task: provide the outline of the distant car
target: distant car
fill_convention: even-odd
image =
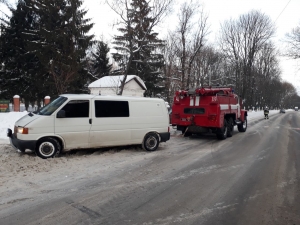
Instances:
[[[285,109],[280,109],[280,113],[285,113]]]

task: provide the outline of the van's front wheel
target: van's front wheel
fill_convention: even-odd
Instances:
[[[159,144],[159,138],[157,134],[155,133],[148,133],[145,137],[142,145],[143,149],[147,150],[148,151],[154,151],[158,148]]]
[[[56,139],[52,138],[48,137],[50,138],[44,138],[39,141],[36,148],[36,152],[37,156],[38,156],[44,159],[55,157],[58,153],[59,154],[61,147],[59,143]]]

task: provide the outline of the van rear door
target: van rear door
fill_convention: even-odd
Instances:
[[[56,113],[55,120],[55,133],[63,138],[65,142],[65,149],[89,148],[89,134],[91,126],[91,121],[90,99],[82,99],[78,100],[70,100],[61,110],[65,111],[65,118],[58,118]]]

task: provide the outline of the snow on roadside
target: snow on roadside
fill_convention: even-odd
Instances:
[[[17,120],[27,114],[29,113],[26,111],[22,112],[14,112],[4,113],[0,113],[0,139],[8,139],[6,135],[7,131],[7,128],[14,129],[14,125]]]
[[[259,119],[259,118],[263,119],[264,118],[264,114],[262,110],[260,111],[248,111],[248,115],[247,120],[250,121],[254,119]],[[269,115],[271,115],[278,114],[279,112],[279,110],[269,110]]]

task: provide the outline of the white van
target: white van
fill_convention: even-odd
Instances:
[[[81,94],[64,94],[59,97],[38,111],[24,116],[15,123],[14,132],[9,128],[7,134],[13,147],[23,152],[27,149],[35,151],[38,156],[42,158],[47,158],[56,156],[62,151],[84,148],[97,148],[113,146],[117,146],[141,144],[145,150],[154,151],[158,148],[159,142],[165,142],[170,139],[168,112],[165,103],[162,99],[152,98],[113,96],[104,96]]]

